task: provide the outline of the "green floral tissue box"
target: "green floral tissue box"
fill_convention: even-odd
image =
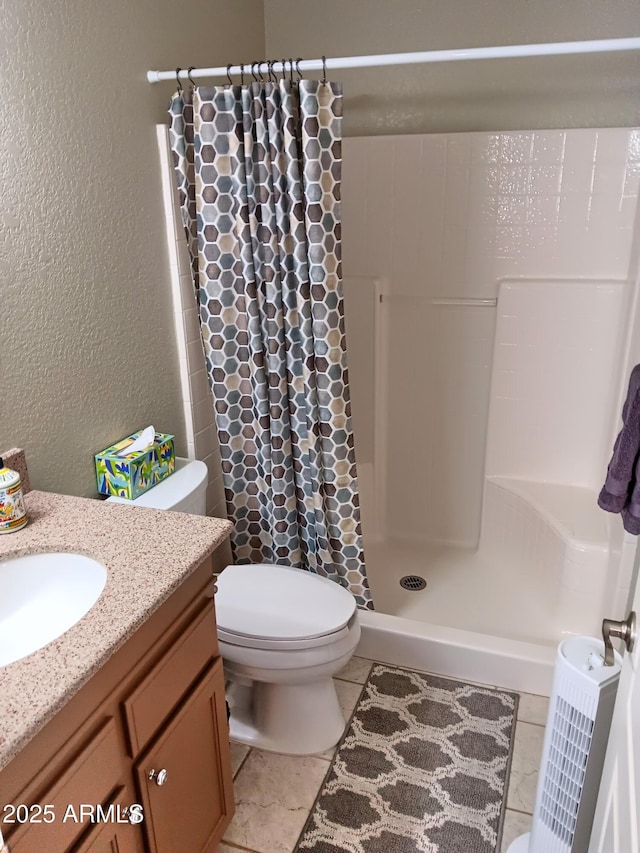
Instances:
[[[174,436],[155,432],[152,444],[147,448],[128,454],[123,452],[144,432],[140,430],[116,443],[95,455],[95,462],[98,490],[102,494],[119,496],[132,500],[174,472],[175,464]]]

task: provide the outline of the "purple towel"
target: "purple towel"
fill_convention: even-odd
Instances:
[[[636,365],[631,374],[627,397],[624,404],[622,414],[623,426],[615,441],[612,457],[608,467],[606,480],[598,498],[598,505],[604,510],[615,513],[621,513],[625,531],[636,535],[640,534],[640,365]]]

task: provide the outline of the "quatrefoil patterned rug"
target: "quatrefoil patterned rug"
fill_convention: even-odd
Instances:
[[[375,664],[295,850],[300,853],[494,853],[499,849],[515,729],[517,694],[382,665]]]

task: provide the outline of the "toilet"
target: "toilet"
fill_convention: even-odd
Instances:
[[[267,750],[302,755],[318,753],[335,746],[344,731],[345,723],[332,678],[351,659],[360,638],[360,628],[355,600],[347,590],[335,582],[295,567],[261,564],[227,566],[217,578],[215,601],[220,652],[224,662],[227,696],[231,712],[230,733],[232,739]],[[134,500],[110,496],[107,501],[205,515],[208,467],[202,462],[176,458],[176,472]]]

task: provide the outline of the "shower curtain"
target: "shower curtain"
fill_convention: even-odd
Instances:
[[[233,522],[232,547],[236,563],[270,562],[297,566],[337,581],[351,591],[360,607],[373,609],[364,564],[346,359],[341,272],[340,200],[342,91],[340,84],[302,80],[179,90],[170,104],[170,136],[185,229],[189,243],[208,373],[214,401],[229,519]]]

